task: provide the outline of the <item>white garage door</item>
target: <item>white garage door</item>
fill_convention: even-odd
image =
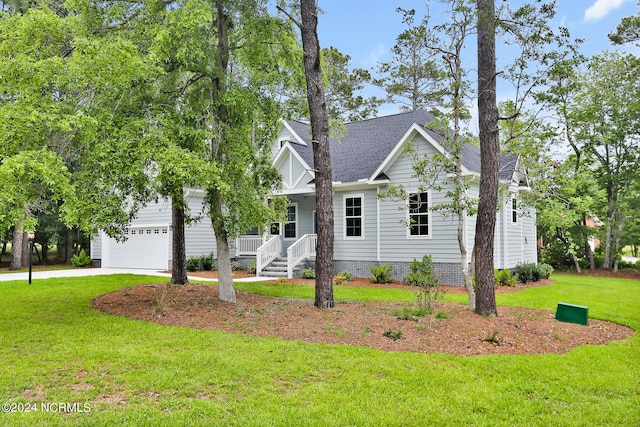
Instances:
[[[120,268],[130,268],[153,269],[165,270],[168,269],[169,252],[169,235],[167,226],[160,227],[133,227],[128,229],[126,233],[127,241],[119,243],[112,239],[108,239],[103,258],[103,267]]]

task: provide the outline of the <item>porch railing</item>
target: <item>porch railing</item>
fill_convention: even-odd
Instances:
[[[248,235],[244,235],[246,236],[241,236],[236,239],[236,255],[240,256],[253,255],[257,255],[257,250],[264,242],[263,236]]]
[[[260,276],[263,268],[265,267],[275,259],[281,255],[282,247],[282,238],[279,236],[275,236],[270,239],[258,247],[256,251],[256,276]]]
[[[293,269],[305,259],[316,255],[317,238],[317,234],[306,234],[299,239],[287,249],[287,278],[293,278]]]

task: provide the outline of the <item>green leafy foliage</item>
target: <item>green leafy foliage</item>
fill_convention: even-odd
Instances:
[[[372,274],[371,276],[371,280],[373,283],[382,284],[390,283],[392,280],[392,264],[385,265],[383,264],[379,266],[370,266],[370,270]]]
[[[241,263],[237,261],[232,261],[231,264],[231,268],[234,272],[235,271],[245,270],[245,266]]]
[[[86,253],[83,249],[81,249],[78,255],[74,255],[71,260],[72,265],[77,268],[89,266],[91,262],[91,258]]]
[[[253,261],[251,261],[248,266],[247,271],[250,274],[256,274],[257,268],[257,264],[255,260]]]
[[[553,271],[553,267],[548,264],[543,264],[527,263],[525,264],[518,264],[516,268],[517,275],[520,281],[524,283],[538,281],[544,279],[548,279]]]
[[[509,286],[513,287],[517,285],[518,274],[512,275],[510,269],[497,270],[497,268],[494,272],[494,278],[496,285],[503,286]]]
[[[188,271],[208,271],[215,270],[215,262],[213,257],[213,253],[208,254],[210,255],[192,256],[187,258],[186,267]]]
[[[384,336],[393,340],[394,341],[401,339],[403,335],[402,331],[398,329],[388,329],[383,332],[383,336]]]
[[[316,277],[316,273],[314,269],[310,268],[307,268],[303,270],[301,274],[303,279],[315,279]]]

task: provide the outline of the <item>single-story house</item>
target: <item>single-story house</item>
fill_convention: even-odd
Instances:
[[[443,137],[427,127],[434,117],[426,111],[414,111],[344,124],[345,134],[330,141],[333,174],[334,234],[334,272],[348,270],[358,277],[369,277],[371,265],[393,264],[394,279],[402,279],[409,271],[410,262],[427,254],[431,255],[434,268],[442,283],[462,284],[456,217],[433,207],[449,202],[447,191],[453,187],[444,170],[439,177],[439,189],[433,188],[420,192],[420,183],[415,176],[411,159],[403,153],[407,144],[412,144],[420,155],[447,154],[442,145]],[[273,163],[283,177],[281,194],[289,198],[288,223],[274,224],[266,230],[242,236],[234,242],[232,256],[246,260],[257,259],[258,274],[285,276],[295,275],[295,270],[313,260],[315,255],[316,222],[314,166],[309,123],[283,120],[277,139],[273,143]],[[496,269],[514,268],[518,263],[537,262],[535,210],[520,203],[520,193],[530,191],[527,178],[516,156],[502,155],[500,172],[501,192],[497,217],[494,252]],[[92,257],[106,267],[166,268],[170,266],[170,202],[162,202],[146,207],[131,225],[127,241],[122,244],[101,235],[93,241]],[[208,218],[205,214],[202,221],[187,228],[186,246],[188,255],[198,255],[215,251],[215,242]],[[477,197],[479,190],[480,158],[479,148],[467,143],[462,152],[463,172],[467,178],[469,195]],[[465,218],[464,238],[470,253],[474,238],[476,217],[472,215]],[[402,185],[409,195],[407,200],[378,197],[392,186]],[[193,213],[202,210],[202,192],[190,190],[187,197]]]

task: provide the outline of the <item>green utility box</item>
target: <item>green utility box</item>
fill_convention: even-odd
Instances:
[[[581,324],[587,326],[588,324],[588,307],[565,303],[559,301],[557,308],[556,316],[556,320],[565,322]]]

